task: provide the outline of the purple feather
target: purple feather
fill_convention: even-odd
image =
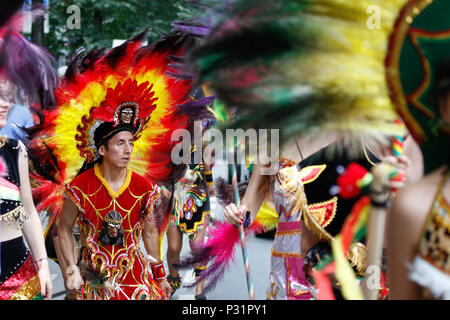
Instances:
[[[221,206],[225,207],[231,203],[234,203],[234,191],[232,185],[226,183],[225,179],[221,177],[218,177],[215,182],[214,184],[215,188],[215,196],[217,201]]]
[[[190,22],[195,23],[191,20],[188,21],[176,21],[171,23],[172,26],[176,27],[176,28],[184,33],[195,36],[200,37],[204,37],[208,35],[211,30],[209,25],[202,25],[199,23],[195,25],[190,24]]]
[[[8,32],[0,45],[0,69],[3,74],[19,88],[23,90],[31,105],[36,108],[38,105],[45,108],[56,105],[53,92],[57,84],[57,78],[56,73],[53,67],[54,59],[50,53],[44,49],[30,42],[18,33],[14,32]]]
[[[214,119],[214,115],[206,108],[214,102],[214,96],[207,96],[209,97],[204,97],[197,100],[191,101],[179,106],[179,113],[187,115],[191,118],[196,119],[194,120]]]
[[[225,182],[225,179],[219,176],[214,183],[215,189],[215,196],[217,201],[221,206],[225,207],[230,204],[235,202],[234,191],[232,185]],[[248,181],[243,181],[238,184],[239,195],[241,199],[244,195],[248,185]]]

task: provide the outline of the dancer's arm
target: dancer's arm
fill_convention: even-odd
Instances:
[[[407,265],[412,262],[416,254],[419,241],[427,215],[433,203],[433,197],[436,193],[441,171],[439,170],[414,184],[406,187],[399,191],[398,195],[394,198],[387,221],[388,273],[388,285],[390,289],[390,299],[420,299],[421,297],[419,286],[408,278],[409,271]]]
[[[264,175],[261,174],[261,165],[255,164],[250,180],[245,193],[238,209],[234,203],[232,203],[225,207],[224,214],[224,220],[234,225],[243,223],[245,219],[245,215],[247,211],[251,211],[251,221],[255,221],[254,220],[265,198],[265,196],[261,190],[261,186],[264,181]]]
[[[51,299],[52,291],[52,286],[48,264],[47,256],[43,234],[42,226],[36,209],[34,205],[29,178],[29,171],[26,152],[24,145],[19,141],[19,148],[18,165],[19,171],[22,201],[25,210],[29,217],[24,223],[23,228],[23,233],[31,251],[37,268],[41,287],[41,293],[44,299]]]
[[[61,252],[65,261],[68,266],[66,271],[68,275],[66,286],[70,289],[79,289],[83,283],[79,269],[77,266],[77,260],[74,253],[74,243],[72,235],[72,230],[79,212],[78,209],[70,199],[65,199],[58,224],[58,240]]]
[[[154,222],[154,219],[144,219],[144,222],[142,236],[143,243],[148,255],[150,255],[152,260],[153,259],[157,261],[152,261],[153,265],[162,263],[160,257],[159,234],[158,230]],[[172,288],[168,282],[166,277],[160,280],[154,279],[158,282],[158,286],[163,290],[166,300],[170,297],[172,292]],[[153,275],[155,279],[157,275]]]

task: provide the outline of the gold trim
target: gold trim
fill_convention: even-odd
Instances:
[[[275,257],[284,258],[288,257],[295,258],[301,258],[303,257],[302,254],[298,253],[289,252],[285,252],[275,251],[272,247],[271,252],[272,256]]]
[[[275,236],[283,236],[296,235],[300,235],[301,233],[301,231],[299,230],[287,230],[285,231],[276,231]]]
[[[187,235],[197,232],[199,229],[200,228],[205,228],[204,223],[206,216],[209,216],[210,214],[210,210],[208,210],[202,212],[202,218],[200,221],[194,222],[194,226],[190,229],[188,231],[187,227],[187,223],[185,222],[181,223],[180,224],[178,220],[178,227]]]
[[[311,215],[309,211],[309,209],[306,209],[304,213],[304,218],[305,226],[316,234],[321,240],[325,240],[329,242],[334,238],[323,228],[320,225]]]
[[[29,217],[26,212],[24,207],[21,204],[15,208],[7,213],[2,215],[0,215],[0,221],[5,221],[9,226],[11,222],[15,222],[17,227],[17,228],[21,229],[26,219],[30,218]]]
[[[95,176],[99,179],[106,189],[109,195],[113,198],[117,198],[129,187],[131,179],[132,171],[127,168],[127,174],[125,180],[123,184],[118,191],[114,191],[109,185],[107,181],[101,176],[99,169],[99,165],[98,163],[94,165],[94,170]]]
[[[399,69],[400,57],[404,42],[413,19],[418,15],[429,5],[434,1],[431,0],[413,0],[406,4],[403,10],[397,18],[396,23],[396,29],[393,30],[390,35],[389,51],[386,60],[386,78],[391,90],[391,98],[395,107],[400,115],[405,119],[406,117],[408,125],[418,137],[422,140],[425,138],[425,132],[409,110],[407,101],[400,78]]]
[[[327,167],[326,163],[321,165],[316,165],[308,166],[304,168],[301,169],[299,173],[302,180],[303,184],[307,184],[315,181],[322,173],[326,168]],[[311,177],[307,180],[303,180],[307,177],[311,176],[312,173],[315,175]],[[319,171],[315,172],[314,171],[318,169],[318,170]]]
[[[308,205],[309,212],[322,217],[324,221],[316,221],[324,228],[330,224],[334,219],[337,211],[337,206],[338,198],[339,197],[335,196],[329,200],[317,203],[314,203],[310,205]],[[328,211],[326,206],[330,204],[333,204],[333,209],[331,214],[325,222],[325,216],[327,212]],[[314,209],[312,207],[318,207]]]

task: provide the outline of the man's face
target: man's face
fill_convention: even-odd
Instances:
[[[109,165],[121,168],[126,168],[129,163],[133,149],[134,143],[133,135],[128,131],[122,131],[112,137],[108,142],[108,148],[103,144],[99,149],[99,154],[103,156],[103,161],[109,164]]]

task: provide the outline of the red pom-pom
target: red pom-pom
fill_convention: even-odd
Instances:
[[[351,162],[347,168],[344,174],[340,175],[337,179],[337,183],[340,189],[340,194],[343,198],[348,199],[356,197],[361,194],[361,189],[358,185],[358,181],[364,178],[364,176],[369,172],[365,168],[357,163]]]

